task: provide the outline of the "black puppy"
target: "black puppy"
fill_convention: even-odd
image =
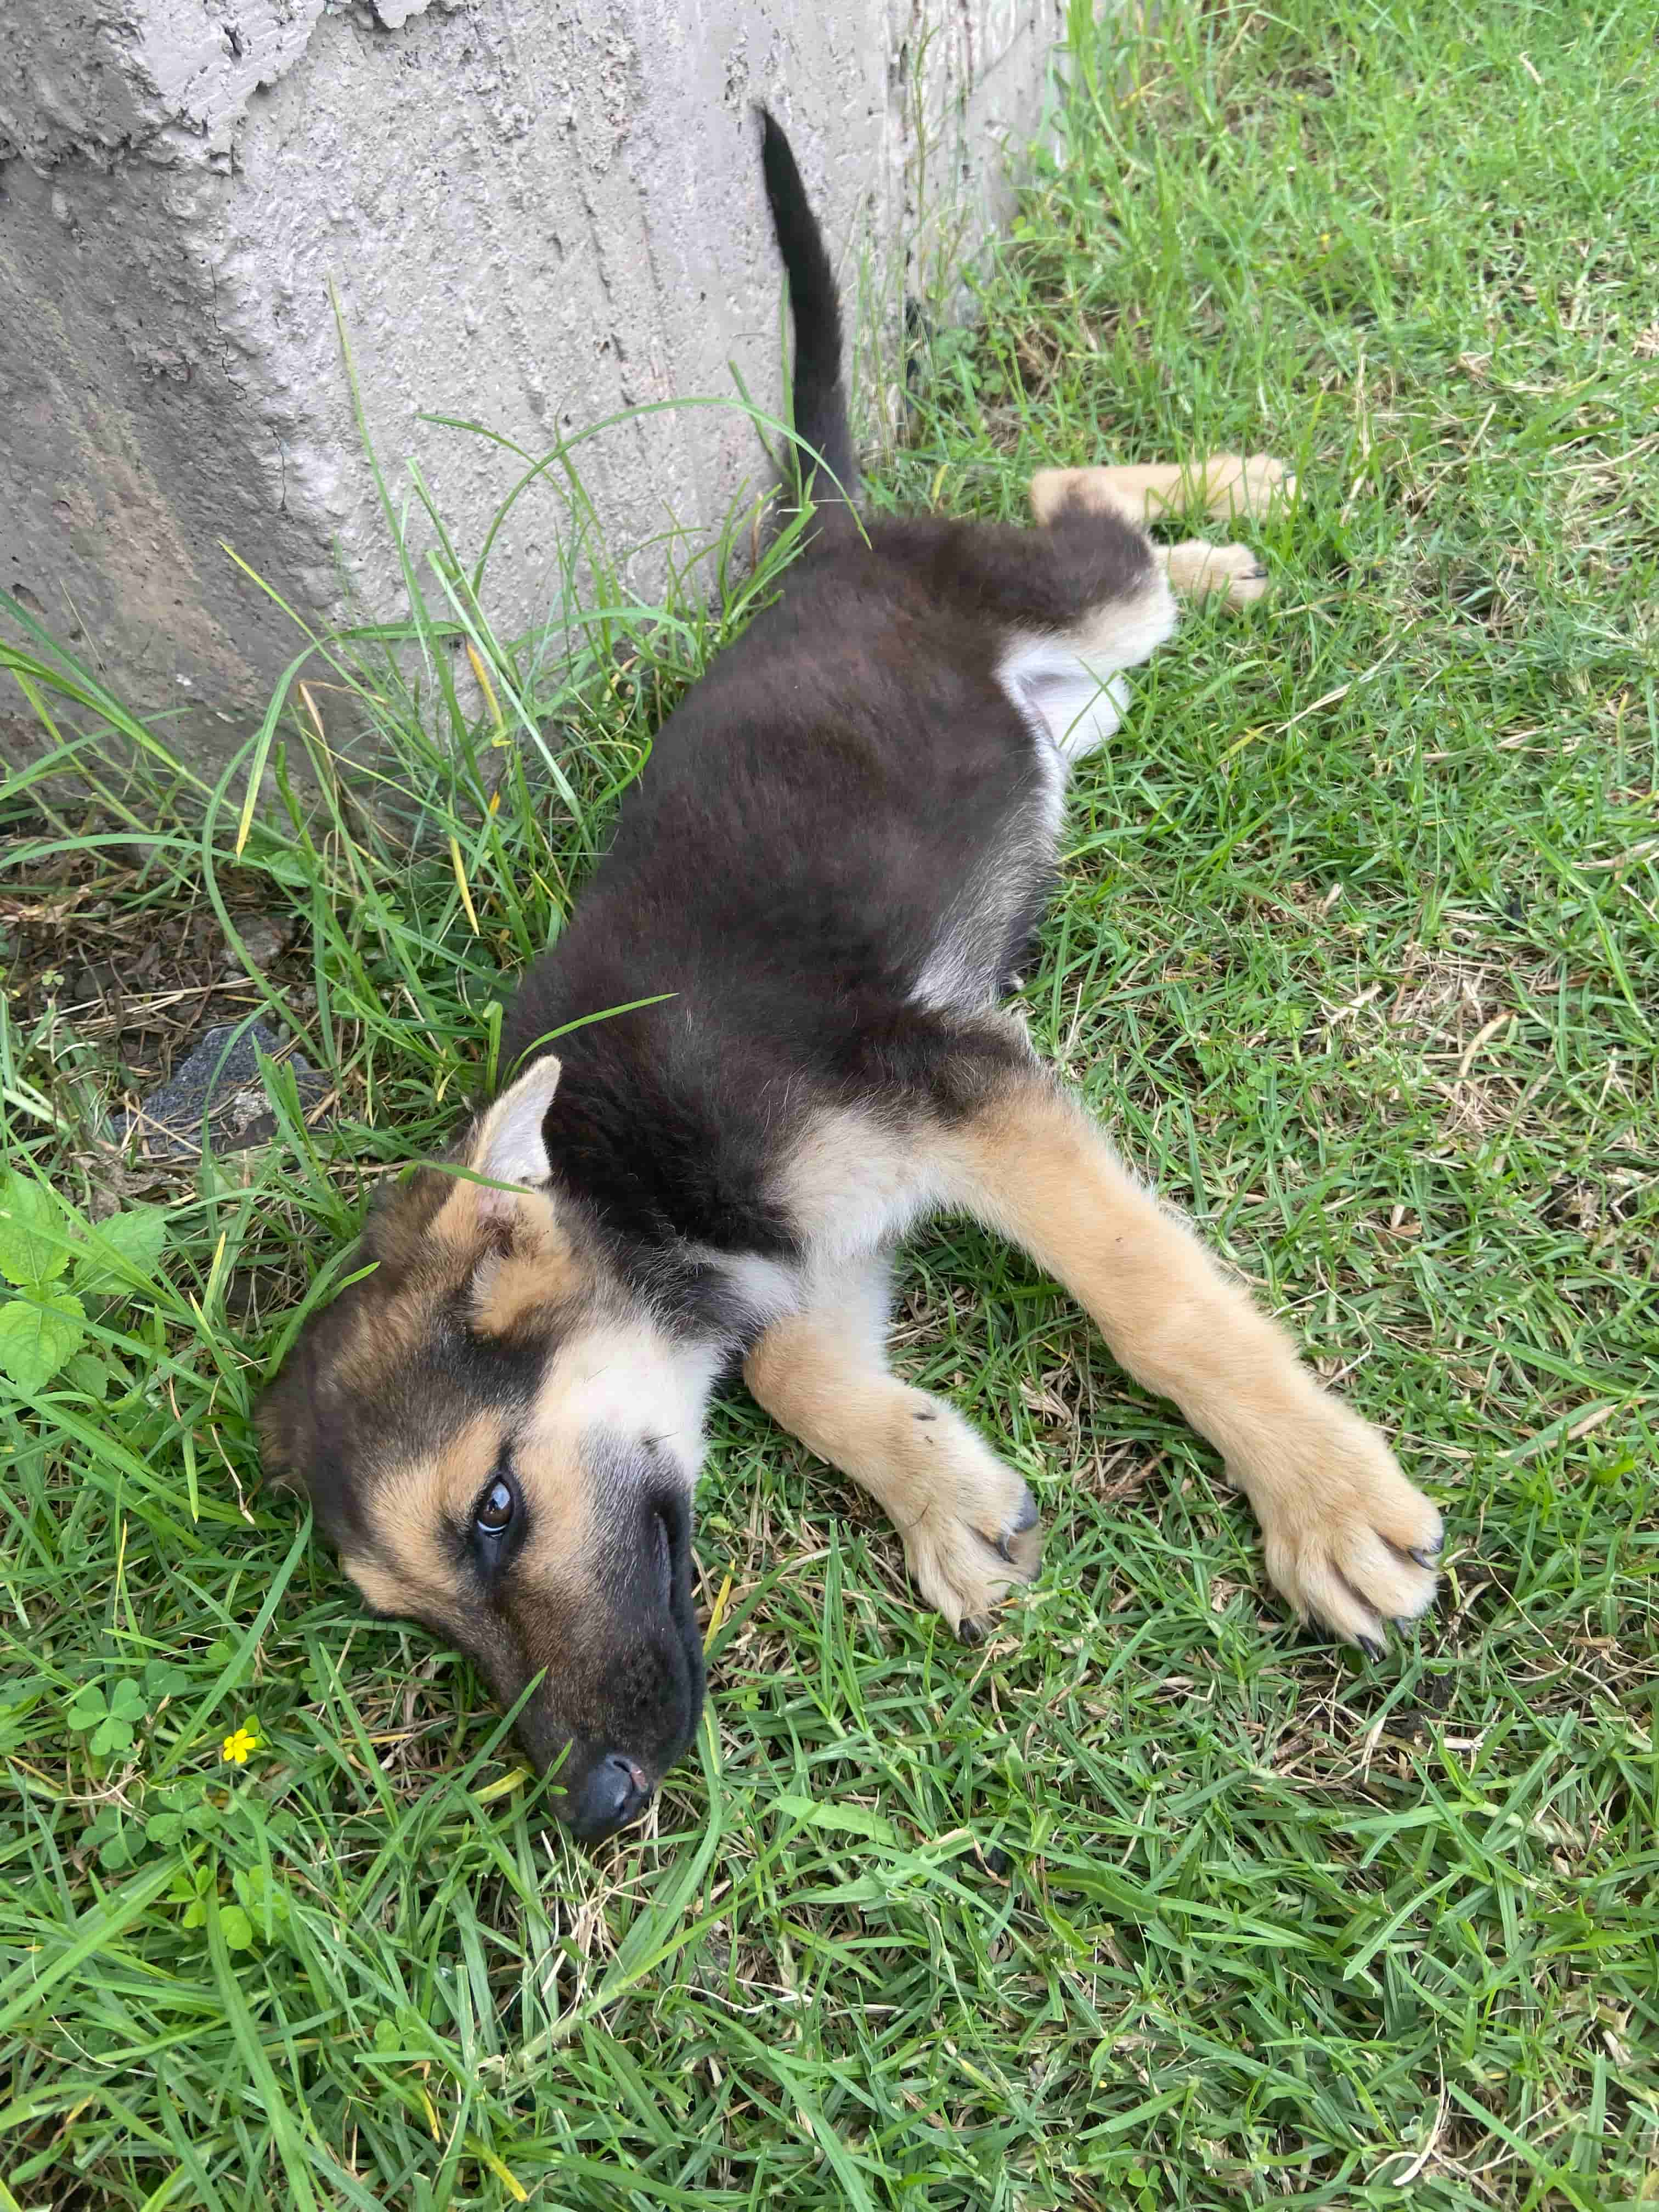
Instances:
[[[1261,575],[1242,548],[1186,545],[1160,556],[1140,526],[1149,506],[1193,486],[1218,511],[1251,506],[1284,481],[1268,461],[1046,473],[1033,486],[1036,531],[921,520],[861,527],[842,388],[841,325],[830,264],[785,137],[763,118],[765,179],[794,312],[796,426],[816,465],[817,538],[786,589],[672,716],[571,927],[526,975],[502,1041],[512,1082],[465,1134],[453,1159],[476,1178],[426,1166],[370,1218],[362,1252],[376,1268],[307,1328],[259,1413],[268,1465],[302,1482],[370,1606],[420,1620],[472,1656],[505,1701],[540,1674],[520,1729],[538,1762],[562,1761],[564,1817],[588,1839],[634,1819],[691,1740],[704,1684],[689,1541],[708,1394],[736,1361],[763,1407],[887,1508],[921,1595],[969,1638],[1038,1564],[1037,1512],[1024,1482],[950,1406],[896,1380],[884,1353],[892,1255],[907,1231],[938,1209],[963,1209],[1020,1243],[1088,1308],[1118,1359],[1216,1443],[1262,1523],[1269,1573],[1296,1611],[1368,1646],[1431,1601],[1441,1521],[1372,1428],[1318,1386],[1285,1338],[1120,1163],[998,1001],[1048,895],[1070,765],[1117,729],[1130,668],[1172,631],[1171,580],[1249,597]],[[584,1015],[659,994],[663,1002],[574,1031],[553,1059],[536,1042]]]

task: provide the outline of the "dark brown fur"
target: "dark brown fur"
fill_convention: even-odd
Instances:
[[[509,1079],[450,1164],[421,1170],[370,1219],[361,1258],[373,1271],[308,1326],[260,1413],[268,1462],[300,1477],[370,1603],[416,1615],[474,1655],[504,1700],[532,1689],[520,1726],[535,1757],[560,1765],[570,1825],[593,1838],[634,1817],[691,1737],[703,1686],[689,1541],[706,1402],[720,1373],[741,1363],[761,1402],[888,1506],[922,1594],[968,1635],[1037,1566],[1036,1511],[1024,1481],[955,1411],[891,1376],[883,1346],[890,1255],[910,1226],[939,1207],[965,1208],[1020,1240],[1076,1291],[1128,1370],[1172,1396],[1220,1447],[1264,1523],[1271,1571],[1296,1608],[1366,1643],[1430,1601],[1439,1521],[1371,1429],[1315,1385],[1283,1337],[1119,1166],[1097,1131],[1061,1097],[1000,1000],[1047,895],[1069,765],[1117,728],[1125,669],[1151,653],[1174,622],[1169,581],[1140,519],[1181,472],[1092,470],[1041,481],[1037,532],[917,520],[862,530],[837,498],[781,601],[762,615],[671,718],[570,928],[526,976],[503,1035]],[[851,500],[834,288],[788,148],[767,124],[767,180],[795,295],[798,429]],[[1223,512],[1273,465],[1206,463],[1192,482]],[[1228,548],[1176,548],[1199,583]],[[582,1017],[660,994],[658,1004],[574,1030]],[[537,1042],[566,1030],[562,1066]]]

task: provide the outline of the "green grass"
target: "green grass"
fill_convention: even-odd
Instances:
[[[987,1239],[949,1226],[916,1253],[897,1335],[906,1370],[974,1412],[1033,1483],[1052,1530],[1040,1589],[985,1651],[961,1650],[910,1602],[892,1533],[742,1401],[719,1411],[700,1523],[714,1687],[700,1753],[670,1784],[655,1827],[586,1860],[562,1843],[470,1673],[419,1633],[367,1620],[289,1501],[260,1490],[247,1405],[380,1176],[444,1134],[489,1055],[489,1005],[562,913],[659,716],[775,579],[715,551],[662,600],[576,623],[569,660],[495,640],[462,564],[416,565],[405,622],[339,641],[213,793],[27,631],[13,655],[62,752],[106,723],[97,805],[20,776],[9,790],[11,988],[0,1046],[9,1167],[64,1194],[4,1249],[79,1334],[50,1381],[0,1401],[7,1468],[0,1728],[13,1793],[0,1812],[0,2207],[270,2206],[952,2207],[1597,2206],[1659,2194],[1659,1766],[1656,1765],[1659,896],[1655,610],[1659,602],[1659,80],[1650,8],[1287,1],[1273,15],[1171,7],[1149,38],[1076,54],[1060,162],[1043,163],[983,287],[981,326],[933,340],[905,445],[873,470],[877,499],[1007,516],[1039,464],[1267,447],[1300,471],[1297,508],[1262,530],[1277,598],[1247,619],[1197,613],[1147,672],[1124,733],[1079,776],[1064,888],[1029,989],[1034,1029],[1143,1161],[1287,1316],[1446,1509],[1450,1559],[1439,1612],[1378,1666],[1295,1635],[1265,1589],[1249,1517],[1172,1412],[1127,1387],[1069,1305]],[[336,1085],[311,1132],[275,1070],[281,1142],[179,1169],[122,1168],[100,1123],[196,1024],[267,1009]],[[295,933],[261,982],[222,973],[220,935],[276,911]],[[316,742],[349,718],[344,687],[380,726],[383,781]],[[489,665],[500,721],[457,684],[459,628]],[[252,750],[270,770],[237,857]],[[258,1738],[244,1767],[219,1755],[242,1723]],[[288,781],[308,741],[321,800]],[[84,1236],[120,1205],[141,1226]]]

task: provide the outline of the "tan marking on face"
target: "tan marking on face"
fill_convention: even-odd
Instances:
[[[467,1525],[474,1506],[499,1463],[507,1431],[499,1413],[474,1415],[459,1432],[430,1455],[395,1466],[375,1485],[369,1510],[375,1553],[343,1557],[344,1565],[370,1604],[382,1611],[454,1620],[476,1600],[455,1566],[449,1531]],[[593,1502],[574,1435],[533,1418],[526,1431],[513,1437],[513,1469],[532,1530],[510,1570],[515,1581],[552,1572],[577,1573],[587,1547]]]
[[[378,1557],[347,1558],[344,1564],[371,1604],[386,1612],[453,1614],[462,1598],[446,1536],[447,1521],[465,1519],[499,1460],[503,1437],[500,1416],[492,1413],[474,1415],[455,1436],[432,1453],[393,1467],[375,1485],[369,1510]]]
[[[550,1309],[568,1304],[580,1295],[591,1277],[551,1201],[539,1194],[526,1194],[518,1200],[499,1233],[492,1241],[489,1217],[485,1218],[481,1237],[483,1250],[474,1268],[471,1297],[472,1326],[485,1336],[503,1336],[533,1322]]]

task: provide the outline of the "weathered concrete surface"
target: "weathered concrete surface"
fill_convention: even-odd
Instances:
[[[293,628],[220,550],[223,540],[312,620],[337,618],[349,593],[377,616],[397,611],[398,565],[362,453],[328,290],[335,287],[353,347],[365,416],[397,497],[416,457],[465,556],[478,551],[490,516],[522,465],[482,439],[418,422],[420,410],[482,422],[538,456],[567,431],[637,404],[734,391],[732,363],[760,406],[779,408],[778,276],[760,196],[750,101],[764,97],[789,125],[853,292],[871,269],[902,283],[902,245],[963,208],[970,234],[1001,187],[1004,143],[1036,128],[1064,9],[1053,0],[383,0],[342,8],[305,0],[10,0],[0,80],[0,580],[64,633],[132,704],[246,708],[297,649]],[[752,428],[738,413],[697,408],[634,421],[580,449],[581,475],[613,551],[638,546],[674,524],[707,526],[763,467]],[[550,485],[526,498],[493,556],[487,605],[507,634],[544,622],[557,601],[562,501]]]

